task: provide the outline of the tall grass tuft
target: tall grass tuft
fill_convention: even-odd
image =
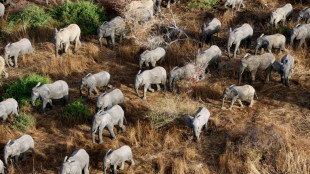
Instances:
[[[12,129],[17,130],[24,133],[31,127],[35,125],[36,121],[35,122],[35,118],[30,115],[26,115],[22,114],[23,115],[16,115],[14,120],[11,125]]]
[[[75,124],[83,123],[87,122],[90,115],[90,110],[89,112],[88,106],[83,104],[83,100],[81,99],[79,99],[73,103],[68,105],[64,107],[64,113],[59,116],[59,119],[64,122],[68,124],[76,123]]]

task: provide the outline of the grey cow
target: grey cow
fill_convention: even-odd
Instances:
[[[60,170],[60,174],[82,174],[82,172],[85,174],[89,174],[89,168],[88,170],[89,164],[89,156],[87,152],[83,149],[79,149],[74,151],[68,159],[68,156],[65,157]]]
[[[124,169],[124,165],[125,161],[130,160],[132,166],[136,164],[135,163],[133,159],[132,151],[130,147],[126,145],[124,145],[113,151],[110,148],[108,151],[105,155],[103,161],[104,174],[106,174],[106,171],[109,165],[111,165],[110,170],[112,172],[115,174],[117,173],[117,166],[120,162],[121,163],[121,167],[118,169],[122,170]]]
[[[120,44],[122,41],[123,36],[124,38],[126,24],[123,18],[119,16],[118,16],[107,22],[106,20],[102,25],[101,24],[97,30],[97,34],[101,49],[102,47],[102,41],[101,41],[103,37],[106,38],[107,43],[107,47],[110,47],[110,38],[112,42],[112,48],[115,49],[115,36],[119,35],[120,37]]]
[[[159,47],[153,50],[147,50],[142,53],[139,57],[139,66],[141,70],[144,63],[148,69],[149,68],[149,64],[151,64],[153,68],[154,67],[156,66],[156,62],[160,61],[158,60],[163,60],[166,54],[165,48]]]
[[[289,77],[290,79],[293,72],[294,61],[294,57],[289,54],[284,56],[283,56],[280,63],[276,61],[274,62],[273,66],[276,71],[280,74],[281,78],[281,83],[283,83],[284,82],[286,86],[290,87],[289,81]]]
[[[82,79],[80,83],[80,95],[82,95],[82,91],[84,86],[86,86],[88,89],[88,93],[87,97],[88,99],[92,92],[94,90],[97,96],[98,92],[97,87],[105,87],[107,90],[107,87],[111,88],[113,86],[109,85],[110,78],[110,74],[109,73],[105,71],[101,71],[101,72],[94,74],[89,73],[84,77]]]
[[[228,36],[227,47],[228,57],[231,58],[230,55],[230,48],[231,48],[233,44],[235,44],[235,48],[233,58],[236,58],[237,50],[240,54],[240,50],[239,48],[241,41],[246,40],[247,40],[247,46],[249,47],[251,43],[251,41],[253,34],[253,28],[248,24],[246,23],[237,28],[232,31],[231,27],[228,32]]]
[[[5,7],[1,2],[0,5],[0,17],[3,18],[4,16],[5,11]]]
[[[14,7],[16,7],[16,4],[11,1],[13,0],[1,0],[4,2],[8,5]]]
[[[229,109],[232,109],[233,105],[235,101],[238,101],[239,104],[242,109],[243,105],[241,101],[241,99],[247,99],[251,100],[250,103],[249,107],[252,107],[254,103],[254,94],[258,100],[258,98],[254,88],[250,85],[238,86],[232,85],[229,87],[225,88],[224,92],[223,90],[222,100],[222,104],[221,108],[225,107],[224,106],[224,102],[227,96],[228,97],[232,98],[232,100]]]
[[[271,12],[270,16],[269,17],[269,25],[273,26],[274,24],[275,26],[276,28],[278,24],[281,20],[283,22],[283,26],[284,25],[287,18],[290,17],[293,11],[293,8],[291,4],[289,3],[283,5],[279,8],[278,8]]]
[[[293,47],[294,40],[297,39],[295,40],[300,40],[300,42],[298,48],[299,50],[304,43],[306,49],[307,49],[307,45],[306,40],[308,38],[310,38],[310,24],[298,24],[291,30],[290,41],[290,46]]]
[[[98,98],[96,104],[96,111],[103,110],[108,107],[115,105],[120,104],[124,102],[124,96],[121,90],[119,89],[115,89],[111,91],[106,93],[101,94]]]
[[[141,7],[137,8],[133,13],[132,11],[130,15],[131,19],[130,22],[134,22],[136,21],[140,23],[143,22],[141,23],[148,21],[152,19],[153,17],[152,11],[150,10],[146,7]],[[135,25],[134,26],[135,28]]]
[[[173,90],[175,87],[175,83],[178,81],[188,78],[193,78],[195,73],[196,66],[192,63],[189,63],[182,67],[175,67],[170,71],[169,76],[169,86],[170,90]]]
[[[232,9],[234,9],[237,4],[238,6],[238,11],[240,11],[240,7],[242,6],[242,8],[245,8],[245,6],[243,2],[243,0],[226,0],[225,4],[224,5],[225,8],[227,8],[227,6],[232,6]]]
[[[3,122],[5,122],[9,115],[14,114],[14,115],[18,115],[19,109],[19,108],[18,104],[16,100],[12,98],[10,98],[5,100],[1,102],[0,103],[0,119],[2,116]]]
[[[146,99],[146,94],[147,90],[154,92],[154,88],[153,90],[151,87],[152,84],[156,84],[157,88],[157,92],[158,91],[162,88],[160,88],[160,84],[164,85],[164,89],[166,92],[166,85],[167,77],[166,70],[162,67],[156,67],[150,70],[146,70],[141,73],[141,69],[136,76],[135,80],[135,84],[134,88],[139,98],[140,97],[139,92],[139,87],[140,85],[144,86],[143,95],[143,99]]]
[[[7,144],[5,145],[4,150],[4,162],[7,167],[8,165],[8,158],[12,157],[14,161],[16,167],[18,167],[18,162],[20,154],[24,153],[23,154],[23,160],[21,161],[25,161],[26,159],[26,152],[31,149],[34,154],[34,141],[32,137],[30,135],[26,134],[19,137],[15,140],[13,141],[9,140]]]
[[[255,55],[256,55],[259,48],[261,48],[261,54],[265,53],[264,52],[264,48],[268,50],[269,54],[270,52],[271,54],[272,48],[276,48],[280,50],[280,52],[285,50],[286,39],[284,35],[280,34],[266,35],[262,34],[256,41],[255,51]]]
[[[222,54],[222,53],[219,47],[215,45],[212,45],[212,46],[208,48],[202,52],[197,54],[196,57],[196,63],[197,65],[201,65],[201,68],[202,66],[205,71],[206,69],[208,73],[209,71],[208,67],[211,63],[212,64],[216,65],[219,70],[220,66],[220,62],[221,60],[220,58]]]
[[[195,115],[193,117],[189,115],[185,116],[184,120],[186,125],[190,127],[192,130],[194,134],[194,139],[197,143],[199,141],[199,137],[201,132],[203,128],[207,129],[207,125],[210,115],[210,113],[208,109],[204,107],[200,107],[197,111]]]
[[[134,11],[138,8],[143,7],[149,8],[147,9],[151,10],[153,16],[154,8],[154,1],[152,0],[142,0],[140,1],[131,1],[127,6],[126,4],[125,10],[128,11]]]
[[[275,58],[273,54],[271,53],[264,53],[266,54],[258,55],[253,55],[247,54],[243,57],[240,60],[239,65],[238,76],[239,76],[238,80],[238,84],[240,84],[241,83],[242,75],[245,71],[247,71],[251,73],[251,84],[253,84],[255,80],[255,76],[257,71],[260,70],[264,70],[266,73],[265,83],[268,83],[270,78],[272,68],[272,64],[275,62]]]
[[[127,6],[126,4],[125,11],[126,11],[125,16],[128,16],[130,21],[135,22],[133,21],[143,22],[147,21],[153,18],[154,7],[154,3],[153,0],[142,0],[140,1],[131,1]]]
[[[42,113],[45,113],[45,111],[47,103],[49,103],[53,108],[52,99],[64,99],[64,103],[66,104],[68,103],[69,89],[68,85],[65,81],[61,80],[58,80],[53,83],[49,84],[45,84],[41,86],[40,87],[41,83],[39,82],[33,89],[32,87],[31,98],[31,103],[34,107],[35,106],[35,102],[39,97],[41,101],[42,99],[43,104],[42,105]]]
[[[70,42],[74,42],[75,44],[75,46],[74,51],[76,52],[79,46],[80,48],[81,46],[80,38],[81,32],[80,27],[76,24],[71,24],[66,27],[61,29],[58,32],[57,28],[54,28],[54,37],[55,55],[57,58],[58,54],[58,50],[60,49],[63,53],[64,56],[67,52],[70,45]]]
[[[170,8],[171,1],[173,1],[173,4],[180,3],[180,0],[166,0],[168,1],[167,4],[167,8],[171,9]]]
[[[55,5],[59,5],[56,3],[56,0],[52,0],[52,1]],[[48,5],[49,1],[50,0],[46,0],[46,5]],[[70,0],[66,0],[66,3],[70,2],[68,1]],[[64,0],[62,0],[62,5],[64,2]]]
[[[5,167],[2,161],[0,159],[0,174],[6,174],[4,173]]]
[[[101,110],[96,113],[93,118],[91,127],[92,135],[92,143],[95,143],[95,134],[98,128],[99,128],[98,134],[99,138],[99,144],[102,144],[102,132],[105,127],[107,127],[111,135],[113,140],[117,139],[116,138],[114,131],[114,125],[118,125],[119,129],[118,132],[122,131],[123,133],[126,129],[126,128],[124,124],[127,124],[126,118],[125,118],[123,109],[118,105],[113,105],[115,106],[110,107],[105,111]]]
[[[219,35],[219,31],[221,27],[221,23],[217,18],[213,18],[208,24],[203,23],[201,27],[200,28],[200,29],[202,32],[202,41],[206,43],[211,43],[212,41],[212,35],[216,33]]]
[[[310,8],[306,7],[305,8],[301,10],[298,14],[297,19],[297,23],[301,22],[299,21],[303,19],[304,19],[308,25],[309,22],[310,24]]]
[[[5,67],[5,60],[1,55],[0,58],[0,75],[3,74],[6,79],[8,76],[8,74]]]
[[[15,67],[18,67],[17,60],[17,59],[20,54],[23,56],[23,60],[24,62],[25,54],[30,54],[34,55],[34,51],[32,47],[31,43],[28,39],[24,38],[19,41],[14,43],[10,43],[5,46],[4,51],[4,56],[6,63],[8,67],[13,66],[13,64],[11,60],[11,57],[14,57]]]
[[[161,6],[162,0],[153,0],[155,12],[155,15],[159,15],[157,14],[161,12]]]
[[[157,16],[160,11],[161,13],[161,7],[162,1],[165,1],[163,0],[153,0],[154,4],[155,9],[156,7],[156,11],[155,13]],[[180,3],[180,0],[170,0],[166,0],[168,1],[167,4],[167,8],[170,9],[170,7],[171,1],[173,1],[174,5],[176,3]]]

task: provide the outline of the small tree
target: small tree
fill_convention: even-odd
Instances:
[[[47,13],[43,10],[45,9],[38,7],[40,6],[32,5],[34,6],[27,7],[20,12],[11,16],[8,23],[2,27],[2,31],[3,31],[8,34],[11,34],[15,32],[21,32],[26,33],[30,31],[34,33],[40,28],[46,28],[50,27],[53,20],[51,16]]]
[[[50,13],[53,18],[58,20],[59,23],[61,27],[64,27],[70,24],[78,24],[82,31],[82,33],[91,34],[95,34],[97,29],[102,23],[103,22],[107,20],[106,14],[104,9],[103,7],[101,8],[97,5],[91,2],[87,1],[78,1],[74,3],[70,2],[69,2],[57,7],[54,7],[50,8]]]
[[[78,100],[64,107],[64,111],[59,117],[60,120],[68,124],[72,124],[73,123],[77,124],[87,122],[89,118],[90,114],[89,110],[87,106],[83,104],[83,100],[82,99],[78,99]]]

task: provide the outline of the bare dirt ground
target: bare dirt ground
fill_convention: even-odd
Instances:
[[[122,145],[128,145],[132,148],[136,165],[131,167],[127,162],[124,171],[117,171],[121,173],[295,173],[310,173],[310,142],[309,138],[310,126],[310,66],[309,51],[304,49],[295,51],[287,47],[286,52],[275,56],[278,61],[286,54],[292,54],[295,58],[294,73],[291,80],[291,88],[279,83],[281,77],[276,72],[272,72],[272,80],[267,84],[263,84],[264,72],[258,72],[256,83],[253,85],[257,92],[259,98],[251,109],[246,101],[242,109],[236,104],[232,110],[220,109],[221,101],[221,95],[225,87],[237,83],[237,73],[239,60],[245,53],[244,45],[237,59],[228,60],[225,46],[228,28],[236,26],[246,22],[251,24],[254,28],[255,35],[252,41],[251,53],[253,53],[255,40],[260,34],[267,32],[266,19],[271,10],[286,2],[271,2],[267,9],[262,9],[259,2],[246,2],[247,9],[239,12],[230,10],[226,11],[222,4],[214,9],[197,12],[186,9],[184,1],[179,5],[172,5],[173,10],[181,26],[187,26],[186,32],[193,37],[197,36],[198,27],[213,16],[221,19],[223,25],[219,38],[215,39],[218,46],[222,49],[223,55],[220,70],[212,69],[208,79],[198,83],[191,87],[184,87],[183,83],[179,83],[177,92],[161,92],[147,93],[147,100],[143,100],[137,97],[133,88],[134,78],[139,69],[138,64],[138,55],[144,49],[125,40],[115,52],[107,48],[100,50],[98,41],[91,38],[82,38],[82,46],[77,53],[70,52],[65,56],[55,59],[51,32],[43,39],[30,39],[35,46],[35,57],[27,56],[25,63],[19,60],[19,68],[8,68],[9,79],[1,79],[3,84],[1,91],[5,90],[5,84],[15,81],[30,72],[36,72],[48,76],[54,81],[62,79],[68,82],[70,89],[70,104],[79,98],[79,83],[81,78],[90,72],[108,71],[111,75],[111,83],[113,87],[121,89],[125,96],[124,108],[126,117],[129,123],[125,133],[116,134],[117,140],[111,140],[107,129],[103,134],[104,144],[91,144],[90,119],[88,123],[70,126],[58,121],[56,117],[64,111],[61,102],[56,102],[55,110],[48,109],[46,115],[40,115],[40,108],[34,108],[27,106],[23,112],[31,114],[36,120],[36,125],[27,132],[34,138],[36,151],[35,155],[28,154],[28,160],[20,163],[19,169],[9,168],[10,173],[59,173],[61,164],[65,156],[69,156],[76,149],[83,148],[90,154],[90,173],[103,173],[102,160],[108,149],[114,149]],[[186,41],[177,43],[167,49],[167,56],[162,65],[168,72],[175,66],[181,66],[189,60],[193,60],[199,46],[193,42]],[[211,113],[210,122],[207,130],[202,133],[199,144],[193,141],[191,130],[185,126],[182,119],[184,115],[189,114],[193,115],[200,105],[208,108]],[[10,123],[0,124],[0,150],[4,147],[8,140],[16,138],[23,133],[10,129]],[[152,127],[148,118],[154,113],[168,117],[176,116],[175,120],[159,129]],[[90,109],[93,116],[97,96],[92,95],[90,99],[84,102]],[[44,5],[37,1],[21,1],[16,4],[23,7],[34,3]],[[304,5],[298,4],[294,6],[294,17]],[[289,22],[289,26],[294,26],[295,20]],[[0,47],[4,47],[7,43],[2,43]],[[167,9],[163,8],[164,13],[168,13]],[[231,103],[226,101],[226,107]],[[0,156],[4,156],[1,150]]]

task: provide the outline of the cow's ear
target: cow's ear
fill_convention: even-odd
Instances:
[[[197,51],[197,54],[200,54],[200,47]]]
[[[41,83],[39,81],[35,87],[39,87]]]
[[[88,73],[85,77],[88,77],[92,75],[92,73]]]
[[[111,151],[111,149],[109,149],[107,153],[106,153],[104,158],[108,157],[110,155]]]
[[[238,91],[236,89],[232,89],[232,92],[231,90],[233,97],[234,95],[234,97],[238,95]]]
[[[263,46],[268,46],[269,44],[270,43],[266,40],[265,39],[262,43]]]
[[[191,128],[193,128],[193,117],[189,115],[186,115],[184,118],[184,120],[185,124]]]
[[[101,114],[105,112],[106,111],[101,110],[97,113],[100,114]]]
[[[251,56],[249,55],[251,54],[247,53],[241,58],[245,58],[249,56]]]

